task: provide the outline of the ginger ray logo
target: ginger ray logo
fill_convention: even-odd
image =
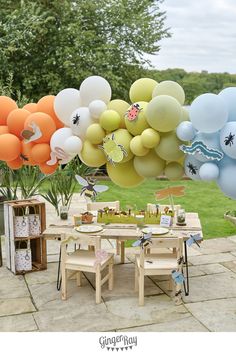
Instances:
[[[116,352],[121,351],[127,351],[131,349],[131,350],[135,347],[137,346],[137,336],[130,336],[124,335],[120,335],[118,336],[111,336],[113,337],[101,336],[99,339],[99,343],[101,347],[101,349],[107,349],[107,351],[112,351]]]

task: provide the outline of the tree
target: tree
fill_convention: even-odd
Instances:
[[[13,80],[15,91],[19,90],[30,99],[36,100],[47,94],[55,94],[60,90],[66,87],[78,87],[83,79],[90,75],[98,74],[106,78],[112,85],[114,97],[124,97],[124,91],[128,92],[129,87],[133,81],[142,75],[144,63],[150,65],[150,62],[146,59],[145,54],[156,54],[160,49],[159,43],[161,39],[171,35],[165,27],[165,12],[160,11],[160,3],[164,0],[76,0],[72,1],[64,0],[60,1],[54,0],[23,0],[19,1],[9,0],[0,1],[1,8],[0,19],[0,80],[5,83],[9,74],[13,72]]]

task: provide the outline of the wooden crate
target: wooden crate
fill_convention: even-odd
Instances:
[[[30,245],[32,257],[32,271],[42,270],[47,268],[47,261],[46,242],[42,234],[46,227],[46,222],[45,203],[41,202],[36,199],[30,199],[28,200],[22,200],[8,201],[4,203],[4,214],[5,234],[6,262],[7,268],[11,270],[14,274],[20,274],[25,273],[25,271],[19,272],[16,271],[15,260],[15,254],[17,242],[22,241],[30,241]],[[14,216],[21,214],[22,208],[27,208],[31,211],[35,210],[40,217],[41,227],[41,234],[38,236],[34,236],[30,235],[24,238],[20,237],[20,238],[15,237],[14,232]]]

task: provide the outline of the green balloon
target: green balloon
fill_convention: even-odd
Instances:
[[[179,146],[183,144],[177,137],[175,132],[170,132],[168,133],[164,133],[161,135],[161,139],[159,144],[155,149],[156,154],[166,161],[178,161],[182,156],[183,158],[184,154],[179,148]]]
[[[125,124],[125,120],[124,116],[127,111],[129,108],[130,104],[123,100],[117,99],[113,99],[115,100],[110,101],[107,106],[107,109],[116,111],[119,115],[121,119],[121,120],[119,128],[126,128]]]
[[[154,80],[149,78],[142,78],[137,80],[131,85],[130,89],[129,94],[131,102],[134,103],[140,101],[144,101],[149,102],[152,98],[152,94],[153,90],[157,84],[157,81]]]
[[[182,105],[184,104],[185,100],[185,94],[183,89],[177,82],[168,80],[167,81],[163,81],[157,84],[153,91],[152,96],[153,97],[159,96],[162,95],[167,95],[173,97]]]
[[[83,147],[81,152],[79,155],[79,156],[83,163],[90,167],[99,167],[105,164],[107,161],[106,157],[103,151],[96,146],[91,144],[90,141],[86,140],[85,140],[83,144]]]
[[[156,155],[155,151],[151,150],[148,154],[143,157],[138,157],[137,155],[134,159],[134,167],[136,171],[140,176],[145,177],[157,177],[157,176],[162,174],[165,167],[165,161]]]
[[[169,162],[166,167],[164,172],[165,172],[166,177],[170,180],[179,180],[182,176],[183,178],[184,173],[184,169],[183,167],[180,163],[176,162]]]
[[[119,128],[119,127],[121,123],[121,119],[119,115],[116,111],[109,109],[110,110],[106,110],[100,115],[99,122],[102,128],[107,131],[113,131]]]
[[[144,178],[137,174],[137,173],[134,168],[133,164],[133,160],[120,164],[116,164],[115,166],[109,163],[107,163],[106,168],[107,166],[107,171],[108,175],[113,182],[114,183],[119,186],[122,187],[126,188],[135,187],[140,184],[144,181]]]
[[[150,127],[148,123],[144,112],[146,107],[148,103],[146,102],[140,101],[142,102],[136,102],[135,105],[139,105],[139,109],[140,109],[139,113],[137,114],[137,118],[133,120],[129,120],[129,115],[128,111],[133,109],[134,108],[135,109],[133,105],[129,107],[129,108],[126,115],[125,116],[125,124],[128,131],[134,136],[139,135],[146,129]]]
[[[174,130],[177,126],[181,120],[182,112],[182,108],[178,101],[174,98],[170,96],[165,95],[161,95],[153,98],[148,104],[145,109],[144,114],[146,115],[147,121],[151,127],[160,132],[168,132]]]

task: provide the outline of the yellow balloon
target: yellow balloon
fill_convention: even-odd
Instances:
[[[119,115],[116,111],[112,110],[106,110],[100,115],[99,122],[100,124],[103,129],[110,132],[115,130],[119,128],[121,121],[121,119]]]
[[[105,164],[107,161],[106,157],[103,151],[96,146],[91,144],[90,141],[86,140],[85,140],[83,144],[83,147],[81,152],[79,155],[79,156],[83,163],[90,167],[99,167]]]
[[[151,150],[148,154],[143,157],[137,157],[137,155],[134,159],[134,167],[136,171],[140,176],[147,177],[157,177],[157,176],[162,174],[165,167],[165,161],[158,157],[154,150]]]
[[[150,127],[148,123],[144,112],[146,107],[148,103],[146,102],[141,101],[141,102],[134,103],[136,104],[130,106],[125,117],[125,124],[128,131],[134,136],[139,135],[146,129]],[[138,117],[136,119],[130,120],[130,118],[128,117],[135,115]]]
[[[131,85],[130,89],[129,94],[131,102],[134,103],[140,101],[144,101],[149,102],[152,98],[152,94],[153,90],[157,84],[157,81],[154,80],[149,78],[142,78],[137,80]]]
[[[182,107],[182,109],[181,122],[184,121],[189,121],[190,119],[189,115],[189,111],[184,107]]]
[[[113,134],[114,134],[114,139],[116,143],[121,145],[123,147],[127,154],[127,156],[124,156],[121,162],[118,163],[123,163],[128,161],[132,159],[133,158],[133,154],[130,148],[130,143],[133,137],[132,136],[126,129],[119,129],[107,136],[111,139]]]
[[[182,143],[177,137],[175,132],[170,132],[161,135],[161,139],[159,144],[155,149],[156,153],[163,159],[167,161],[178,161],[182,156],[183,158],[184,154],[179,148],[179,146],[183,144]]]
[[[149,151],[149,149],[145,148],[142,143],[141,137],[142,136],[138,135],[131,140],[130,144],[130,148],[134,155],[138,156],[142,156],[146,155]]]
[[[93,144],[98,144],[102,143],[103,139],[104,138],[106,134],[103,128],[97,123],[93,123],[95,124],[91,124],[87,129],[86,134],[86,139],[90,141]]]
[[[159,144],[160,140],[160,135],[157,131],[152,128],[148,128],[144,130],[141,135],[141,140],[144,147],[149,148],[153,148],[157,146]]]
[[[110,101],[107,106],[107,109],[116,111],[119,115],[121,119],[120,125],[119,128],[126,128],[125,123],[125,117],[124,119],[125,113],[126,113],[130,106],[130,104],[123,100],[117,99],[113,99],[115,100]]]
[[[164,172],[165,172],[166,177],[170,180],[177,180],[184,176],[184,169],[182,165],[177,162],[169,162],[166,167]]]
[[[175,129],[179,123],[181,119],[182,112],[182,108],[178,101],[174,98],[170,96],[165,95],[161,95],[153,98],[147,105],[144,111],[145,115],[146,115],[147,121],[151,127],[158,131],[163,132],[168,132]]]
[[[183,89],[177,82],[168,80],[167,81],[163,81],[157,84],[153,91],[152,96],[153,97],[159,96],[162,95],[167,95],[173,97],[182,105],[184,104],[185,100],[185,94]]]
[[[135,187],[140,184],[144,181],[144,178],[138,175],[134,168],[133,164],[133,160],[132,160],[125,163],[115,165],[115,166],[109,163],[107,163],[106,168],[107,166],[107,171],[108,175],[113,182],[114,183],[119,186],[124,188]]]

